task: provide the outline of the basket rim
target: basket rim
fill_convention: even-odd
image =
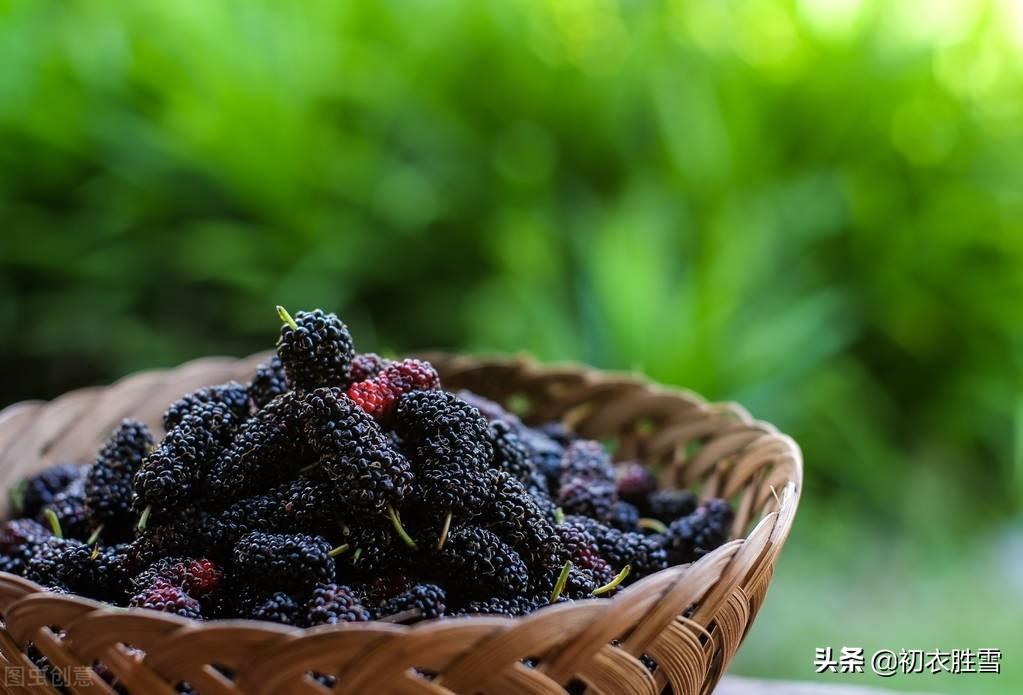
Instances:
[[[685,401],[696,413],[708,418],[730,418],[779,449],[776,455],[787,458],[789,475],[780,487],[771,486],[775,509],[764,512],[750,530],[691,563],[669,567],[644,578],[607,598],[591,598],[546,606],[521,617],[483,615],[444,617],[409,625],[373,621],[307,628],[287,627],[268,622],[249,620],[190,620],[142,608],[119,608],[74,595],[56,595],[21,577],[0,572],[0,608],[25,609],[43,599],[69,612],[119,623],[137,616],[163,623],[168,631],[185,631],[192,635],[204,630],[265,629],[289,637],[374,631],[411,635],[434,632],[440,624],[455,631],[464,625],[493,630],[497,634],[511,626],[543,622],[576,610],[600,616],[634,604],[654,587],[677,592],[688,576],[713,569],[717,577],[693,598],[700,603],[717,594],[725,596],[751,579],[754,574],[772,571],[773,563],[793,524],[803,484],[803,459],[799,444],[767,422],[753,418],[742,405],[732,402],[710,402],[692,390],[658,383],[635,371],[607,371],[576,361],[540,362],[525,354],[469,354],[429,351],[417,356],[445,365],[447,370],[492,368],[535,375],[537,379],[570,379],[592,388],[637,390],[649,395]],[[166,382],[171,375],[198,374],[211,370],[249,372],[271,353],[263,351],[240,359],[225,357],[202,357],[174,367],[142,371],[119,378],[107,386],[76,388],[52,399],[15,402],[0,410],[0,430],[21,419],[32,420],[90,396],[101,396],[120,392],[145,379]],[[33,636],[16,630],[9,633],[22,648]],[[0,447],[0,461],[18,441]],[[757,539],[756,553],[742,551],[753,539]],[[63,427],[72,429],[81,419],[72,416]]]

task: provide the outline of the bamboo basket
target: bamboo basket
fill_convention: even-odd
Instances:
[[[539,695],[573,692],[606,693],[696,695],[714,690],[763,602],[778,554],[791,528],[801,489],[802,459],[796,443],[734,404],[709,404],[690,392],[665,389],[633,376],[603,373],[583,366],[540,366],[528,360],[429,355],[448,389],[467,388],[521,410],[528,421],[560,420],[584,436],[614,441],[617,459],[638,459],[655,470],[663,487],[698,487],[701,497],[722,496],[732,500],[737,514],[730,541],[693,564],[672,567],[636,582],[613,598],[562,603],[521,618],[475,617],[447,619],[405,626],[375,622],[300,629],[253,621],[196,622],[142,609],[115,609],[93,601],[45,593],[25,579],[0,572],[0,692],[54,694],[26,653],[30,647],[41,652],[64,677],[67,692],[114,693],[92,669],[98,662],[115,675],[121,691],[147,695],[176,695],[175,685],[185,681],[203,695],[370,693],[446,694],[453,693],[525,693]],[[158,432],[164,407],[187,391],[232,379],[247,380],[265,354],[241,360],[214,358],[197,360],[171,370],[136,374],[107,387],[76,390],[53,401],[15,404],[0,413],[0,483],[5,489],[17,479],[62,460],[90,461],[107,435],[124,416],[137,417]],[[311,672],[338,676],[333,691],[312,679]],[[645,653],[659,665],[652,675],[639,659]]]

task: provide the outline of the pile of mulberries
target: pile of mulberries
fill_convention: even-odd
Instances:
[[[602,443],[578,436],[559,422],[528,425],[501,405],[470,392],[447,392],[429,362],[356,353],[349,329],[336,315],[317,310],[292,314],[278,307],[281,323],[276,353],[247,382],[211,386],[183,396],[166,410],[159,433],[132,419],[121,421],[90,463],[62,463],[25,480],[10,491],[12,517],[0,526],[0,571],[23,576],[50,591],[75,594],[121,606],[161,611],[189,619],[255,619],[302,627],[374,620],[402,623],[472,614],[522,615],[553,603],[613,595],[618,589],[669,566],[696,560],[730,538],[734,517],[727,500],[700,500],[688,491],[659,489],[655,476],[638,462],[616,462]]]

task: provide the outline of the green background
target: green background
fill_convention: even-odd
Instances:
[[[763,613],[734,667],[746,675],[813,679],[814,647],[1003,649],[1003,676],[895,677],[886,687],[940,692],[1017,693],[1023,689],[1023,131],[1023,4],[1010,0],[619,1],[348,2],[0,0],[0,403],[34,398],[207,354],[245,354],[270,347],[278,326],[272,306],[335,308],[352,325],[358,347],[386,352],[441,347],[473,351],[526,351],[546,360],[572,358],[694,388],[712,399],[735,399],[796,437],[807,455],[805,501]],[[834,683],[878,680],[865,675],[824,677]]]

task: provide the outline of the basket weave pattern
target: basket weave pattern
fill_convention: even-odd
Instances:
[[[312,671],[339,676],[334,693],[562,693],[572,679],[581,679],[592,693],[658,694],[669,683],[677,695],[709,693],[724,672],[762,604],[778,554],[793,522],[802,482],[802,455],[794,442],[734,404],[708,404],[691,393],[664,389],[634,377],[609,374],[583,367],[541,367],[529,361],[429,355],[448,389],[468,388],[496,400],[521,406],[526,421],[561,420],[585,437],[614,440],[617,460],[637,459],[656,470],[663,487],[698,486],[701,497],[722,496],[732,500],[737,512],[731,541],[691,565],[673,567],[639,581],[614,597],[559,604],[522,618],[474,617],[434,621],[412,626],[366,623],[300,629],[250,621],[195,622],[151,611],[114,609],[89,600],[48,594],[24,579],[0,572],[0,692],[51,694],[26,652],[30,642],[62,672],[76,674],[67,685],[75,693],[113,693],[87,666],[102,662],[132,694],[175,695],[174,684],[186,681],[204,695],[283,693],[328,695],[331,691],[306,675]],[[19,478],[62,460],[90,460],[121,417],[137,417],[158,431],[164,407],[184,393],[208,384],[248,379],[265,354],[242,360],[211,358],[191,362],[173,370],[141,373],[108,387],[77,390],[48,403],[21,403],[0,412],[0,485],[6,488]],[[651,675],[638,658],[648,653],[659,665]],[[528,658],[540,660],[535,669],[521,663]],[[142,659],[124,645],[144,650]]]

